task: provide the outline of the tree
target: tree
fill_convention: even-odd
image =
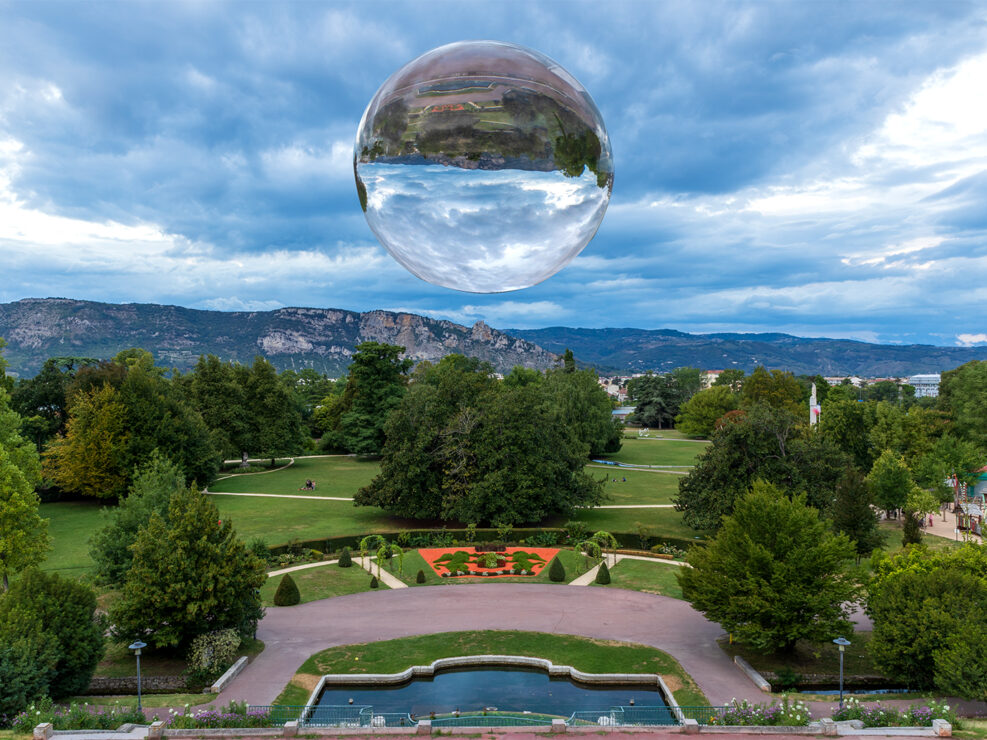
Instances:
[[[942,373],[939,392],[940,404],[950,415],[953,421],[955,433],[962,439],[972,442],[982,449],[987,448],[987,361],[971,361],[955,369]]]
[[[708,437],[712,435],[717,421],[725,414],[736,409],[738,405],[736,396],[728,386],[720,385],[698,392],[682,405],[679,415],[675,417],[676,428],[684,434],[694,437]]]
[[[909,470],[902,457],[889,450],[885,450],[875,462],[867,478],[867,482],[872,494],[874,502],[881,508],[885,510],[889,518],[895,512],[905,506],[908,495],[914,486]]]
[[[588,449],[571,429],[562,424],[541,382],[517,386],[496,383],[490,365],[459,355],[448,355],[436,365],[422,362],[407,393],[388,419],[380,474],[354,497],[357,505],[378,505],[394,515],[459,521],[516,523],[538,521],[551,514],[567,514],[582,505],[591,505],[602,500],[602,486],[583,471]]]
[[[890,402],[891,403],[898,404],[901,399],[901,395],[898,383],[888,380],[884,380],[869,385],[865,390],[865,396],[867,400]]]
[[[111,611],[116,634],[125,639],[140,637],[156,647],[184,648],[198,635],[218,629],[233,628],[243,638],[252,637],[263,611],[258,591],[266,579],[264,566],[237,537],[228,519],[220,523],[219,512],[206,495],[191,488],[174,494],[170,500],[167,524],[159,514],[152,514],[147,526],[141,529],[133,546],[133,564],[127,575],[121,599]]]
[[[804,404],[801,385],[790,372],[779,370],[767,370],[762,366],[758,366],[744,382],[741,392],[742,406],[749,407],[756,404],[765,404],[775,408],[785,410],[799,418],[804,417],[807,410]]]
[[[735,369],[731,368],[721,372],[712,383],[712,387],[726,386],[733,392],[738,394],[741,390],[745,379],[745,372],[740,369]]]
[[[291,392],[278,376],[275,368],[266,359],[257,356],[246,379],[245,394],[249,418],[251,449],[255,452],[271,458],[271,467],[274,467],[276,457],[298,452],[305,444],[301,416],[296,406]]]
[[[923,546],[911,547],[879,561],[868,587],[867,612],[874,624],[869,650],[877,667],[891,679],[917,689],[935,688],[945,693],[955,692],[966,699],[982,699],[987,686],[983,682],[984,668],[976,663],[983,650],[977,639],[987,621],[987,549],[968,542],[955,550],[929,551]]]
[[[983,465],[984,455],[974,444],[947,433],[935,440],[931,449],[914,462],[913,474],[917,484],[932,491],[942,503],[952,501],[956,493],[955,486],[959,484],[973,485],[979,475],[978,470]]]
[[[567,427],[573,431],[578,439],[586,445],[588,456],[594,457],[619,451],[622,443],[622,425],[612,416],[612,407],[606,392],[599,384],[597,374],[592,370],[567,369],[547,371],[541,388],[558,417],[557,423]]]
[[[11,407],[21,415],[25,421],[36,418],[40,421],[32,423],[33,434],[30,438],[38,444],[40,450],[53,436],[64,433],[68,417],[67,396],[69,387],[75,375],[77,368],[97,364],[97,360],[89,358],[71,357],[53,357],[46,360],[38,374],[33,378],[19,380],[11,394]]]
[[[874,452],[871,446],[870,432],[875,423],[876,404],[860,403],[855,400],[841,400],[833,398],[835,394],[831,391],[827,401],[823,406],[819,422],[819,432],[852,458],[853,464],[862,471],[870,471],[874,461]],[[845,386],[836,386],[836,390]]]
[[[200,356],[194,370],[181,380],[189,403],[199,412],[210,431],[214,445],[223,457],[228,457],[257,449],[252,437],[254,426],[250,417],[250,404],[247,398],[247,387],[248,369],[230,362],[224,362],[214,355]]]
[[[0,717],[12,718],[26,709],[30,703],[46,696],[49,691],[50,679],[56,659],[54,646],[42,643],[36,638],[17,636],[0,644]]]
[[[857,588],[846,567],[853,554],[853,545],[845,534],[833,534],[815,509],[806,506],[804,495],[789,499],[779,488],[758,480],[749,493],[737,502],[733,514],[725,518],[720,532],[707,544],[691,548],[686,560],[693,568],[682,568],[677,575],[686,600],[741,641],[759,652],[792,651],[799,640],[824,641],[852,629],[849,619],[850,606],[857,597]]]
[[[696,529],[716,529],[722,516],[731,513],[735,500],[746,492],[756,479],[760,478],[794,494],[805,493],[810,504],[821,510],[829,510],[839,481],[848,465],[845,456],[824,436],[811,433],[806,425],[786,410],[757,404],[730,420],[713,433],[712,442],[699,457],[694,468],[679,483],[679,492],[674,501],[676,509],[683,512],[683,522]]]
[[[681,403],[680,393],[672,375],[656,375],[650,373],[630,380],[627,384],[628,398],[636,403],[633,419],[643,426],[662,428],[671,424],[679,410]]]
[[[132,546],[137,539],[140,528],[147,525],[152,515],[156,513],[167,522],[168,512],[171,495],[186,488],[183,472],[173,463],[155,451],[145,465],[140,468],[126,498],[114,509],[103,509],[104,526],[92,535],[90,553],[95,563],[97,581],[104,584],[118,584],[123,582],[132,564],[133,558]]]
[[[94,591],[90,587],[54,574],[46,574],[33,568],[24,572],[0,601],[0,644],[4,645],[26,637],[40,644],[52,645],[55,658],[49,681],[51,694],[56,698],[84,693],[103,654],[103,621],[96,618],[96,599]]]
[[[595,577],[595,583],[602,585],[607,585],[611,583],[611,577],[608,565],[605,560],[600,565],[600,566]]]
[[[566,574],[564,566],[560,559],[557,555],[552,561],[549,570],[549,579],[553,582],[565,582],[566,578]]]
[[[407,375],[413,364],[410,359],[400,357],[406,351],[404,347],[373,342],[365,342],[358,345],[349,369],[347,387],[349,406],[340,415],[339,429],[345,449],[358,454],[381,454],[385,440],[384,426],[390,412],[398,406],[405,392],[407,381]]]
[[[674,369],[671,373],[675,387],[678,392],[678,398],[680,406],[691,398],[702,389],[702,369],[685,366]]]
[[[920,544],[922,539],[921,524],[921,518],[916,512],[909,510],[904,510],[904,517],[902,542],[903,546]]]
[[[40,502],[34,488],[40,481],[40,465],[35,446],[21,438],[19,432],[21,419],[9,406],[6,390],[0,389],[0,575],[3,592],[8,589],[9,575],[42,562],[49,550],[48,521],[40,516],[39,509]]]
[[[871,493],[863,475],[858,470],[847,470],[837,486],[830,517],[835,531],[846,535],[854,544],[858,563],[861,557],[869,554],[883,543],[884,537],[878,528],[878,517],[871,505]]]

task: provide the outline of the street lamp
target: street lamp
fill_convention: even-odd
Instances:
[[[137,696],[137,707],[138,711],[142,711],[141,700],[141,684],[140,661],[141,650],[147,646],[144,642],[138,640],[129,645],[129,649],[135,651],[135,653],[137,664],[137,687],[138,691]]]
[[[840,655],[840,709],[843,709],[843,685],[844,663],[844,656],[845,648],[851,644],[850,642],[841,636],[832,641],[838,646]]]

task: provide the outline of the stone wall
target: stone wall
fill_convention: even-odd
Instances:
[[[137,680],[136,676],[116,678],[102,677],[93,677],[85,694],[90,695],[137,695]],[[157,693],[178,693],[186,690],[186,679],[182,676],[141,676],[141,691],[146,694]]]

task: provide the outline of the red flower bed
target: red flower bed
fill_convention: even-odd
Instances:
[[[560,551],[556,548],[540,548],[508,547],[503,552],[491,553],[478,553],[471,547],[449,547],[447,548],[425,548],[417,551],[438,576],[445,578],[481,577],[486,578],[529,576],[538,575]]]

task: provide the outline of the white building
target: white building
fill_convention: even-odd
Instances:
[[[914,375],[908,378],[907,383],[915,388],[915,398],[928,397],[938,397],[941,375],[937,373],[935,374],[920,374]]]

